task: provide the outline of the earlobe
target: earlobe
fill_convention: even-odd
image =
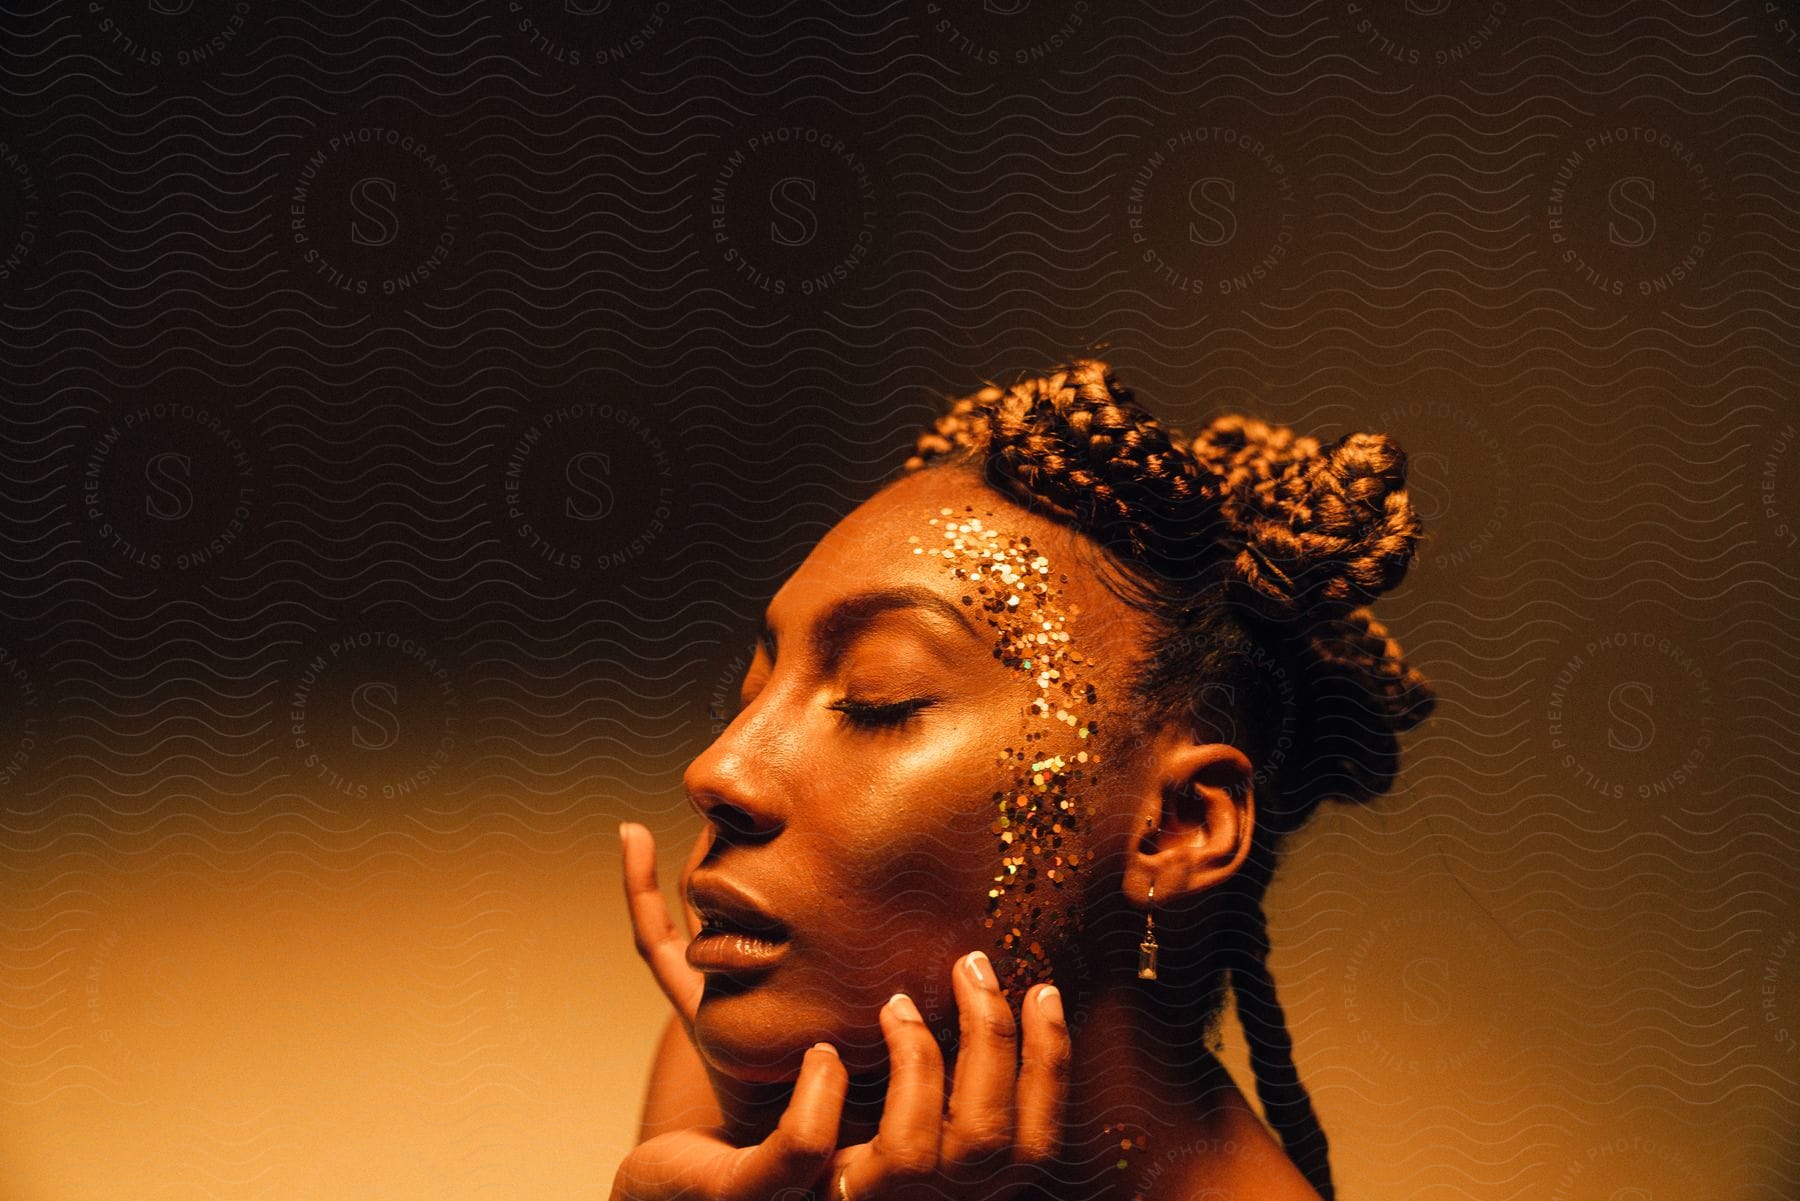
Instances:
[[[1148,905],[1149,888],[1154,885],[1158,903],[1164,904],[1213,888],[1237,872],[1249,853],[1255,818],[1253,768],[1241,750],[1227,743],[1185,743],[1161,752],[1141,812],[1143,823],[1129,855],[1124,887],[1135,904]]]

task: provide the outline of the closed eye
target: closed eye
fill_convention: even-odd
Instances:
[[[879,703],[843,698],[825,707],[843,713],[848,723],[865,728],[893,727],[902,725],[915,713],[934,704],[932,698],[918,698],[895,702]]]

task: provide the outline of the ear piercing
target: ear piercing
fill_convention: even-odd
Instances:
[[[1155,939],[1153,914],[1149,911],[1154,902],[1154,882],[1149,885],[1146,914],[1146,929],[1144,937],[1139,946],[1137,978],[1152,981],[1157,980],[1157,960],[1159,948]]]
[[[1146,913],[1146,928],[1144,937],[1139,946],[1137,977],[1142,980],[1153,981],[1157,979],[1157,959],[1159,947],[1155,939],[1153,917],[1150,911],[1154,902],[1154,881],[1149,884]],[[1146,815],[1145,821],[1146,833],[1145,840],[1155,837],[1154,819]]]

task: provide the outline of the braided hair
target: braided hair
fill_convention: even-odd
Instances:
[[[1202,1003],[1216,1016],[1228,981],[1240,1015],[1264,1112],[1297,1167],[1326,1201],[1334,1198],[1325,1136],[1294,1063],[1292,1041],[1268,965],[1269,935],[1263,900],[1282,843],[1324,800],[1363,803],[1389,790],[1399,769],[1398,736],[1431,713],[1435,694],[1366,604],[1400,583],[1425,532],[1405,489],[1406,453],[1385,434],[1351,433],[1329,444],[1240,414],[1217,417],[1191,439],[1158,422],[1100,359],[1073,358],[1050,373],[962,396],[921,435],[903,469],[966,468],[1023,505],[1083,532],[1111,553],[1097,565],[1116,596],[1154,617],[1152,642],[1132,676],[1132,694],[1147,712],[1240,745],[1256,768],[1258,821],[1247,863],[1213,897],[1220,916],[1199,970]]]

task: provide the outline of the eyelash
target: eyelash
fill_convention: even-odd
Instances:
[[[933,704],[932,700],[925,698],[878,704],[846,698],[827,704],[827,708],[841,712],[850,724],[865,728],[895,727],[902,725],[916,712]]]

